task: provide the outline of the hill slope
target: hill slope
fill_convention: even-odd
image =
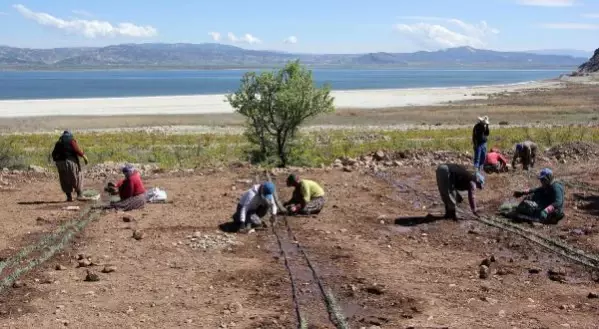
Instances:
[[[208,66],[217,67],[228,66],[232,67],[245,66],[272,66],[282,64],[290,60],[299,59],[304,63],[310,65],[379,66],[477,66],[506,67],[576,67],[585,59],[561,55],[543,55],[520,52],[501,52],[489,50],[482,50],[469,47],[462,47],[430,52],[422,51],[411,53],[328,54],[296,54],[273,51],[250,50],[223,44],[208,43],[204,44],[123,44],[104,47],[39,49],[19,48],[0,46],[0,68],[30,69],[35,68],[99,68],[122,67],[197,67]]]
[[[590,59],[579,67],[579,72],[582,73],[592,73],[599,72],[599,48],[598,48]]]

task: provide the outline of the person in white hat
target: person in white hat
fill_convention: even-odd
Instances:
[[[489,120],[487,116],[479,117],[477,123],[473,129],[472,138],[474,153],[473,160],[475,169],[478,171],[483,167],[486,158],[487,148],[487,143],[488,137],[490,133],[489,128]]]

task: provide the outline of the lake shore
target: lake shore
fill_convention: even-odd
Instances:
[[[192,115],[215,114],[232,114],[233,110],[225,100],[225,94],[215,95],[137,97],[115,98],[62,99],[30,100],[8,100],[0,101],[0,118],[56,117],[67,116],[92,117],[127,115],[144,116],[153,115]],[[565,84],[557,80],[548,80],[527,83],[504,85],[464,87],[432,88],[371,90],[332,91],[336,107],[340,109],[378,109],[400,107],[441,105],[456,102],[486,99],[492,94],[516,92],[529,90],[562,88]]]

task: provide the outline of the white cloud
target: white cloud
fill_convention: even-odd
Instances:
[[[257,44],[262,42],[261,40],[248,33],[246,33],[243,37],[239,37],[235,36],[231,31],[227,34],[229,41],[230,41],[234,43],[240,43]]]
[[[74,15],[87,17],[91,17],[94,15],[89,12],[84,10],[72,10],[72,12]]]
[[[221,33],[217,32],[209,32],[208,34],[210,35],[214,42],[215,41],[220,41],[221,39]]]
[[[293,36],[290,36],[284,39],[284,43],[293,44],[299,43],[298,42],[298,41],[297,37]]]
[[[554,7],[570,7],[575,5],[576,4],[576,0],[519,0],[518,3],[522,5],[533,6]]]
[[[152,37],[157,35],[157,30],[151,26],[140,26],[126,22],[113,25],[109,22],[105,21],[76,19],[70,20],[60,19],[49,14],[41,12],[35,12],[20,4],[13,5],[13,7],[23,16],[36,22],[41,25],[51,27],[68,32],[79,34],[91,39],[99,37],[113,37],[117,36],[138,37]]]
[[[599,24],[594,24],[574,23],[548,23],[544,24],[539,25],[544,28],[551,29],[577,30],[599,30]]]
[[[581,16],[585,18],[599,18],[599,13],[590,13],[586,14],[582,14]]]
[[[479,48],[484,47],[488,38],[493,35],[499,33],[499,29],[491,28],[484,20],[477,24],[470,24],[457,19],[449,18],[408,16],[414,19],[440,21],[446,24],[434,24],[422,22],[413,24],[395,24],[394,29],[412,39],[421,46],[432,50],[442,48],[447,48],[465,46],[469,46]],[[445,25],[453,25],[452,29]]]

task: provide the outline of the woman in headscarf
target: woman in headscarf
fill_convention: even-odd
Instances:
[[[66,194],[68,203],[69,202],[73,201],[72,195],[73,191],[76,193],[78,198],[81,197],[83,182],[79,157],[83,158],[86,165],[88,164],[88,160],[82,149],[80,147],[70,131],[65,130],[55,145],[52,153],[52,157],[56,164],[58,170],[61,187],[64,193]]]
[[[117,184],[109,183],[105,190],[114,195],[118,194],[121,200],[116,202],[110,202],[112,203],[104,208],[109,209],[114,209],[128,211],[144,208],[146,201],[146,190],[142,181],[140,173],[131,165],[128,164],[121,169],[125,177],[124,179],[120,180]]]

